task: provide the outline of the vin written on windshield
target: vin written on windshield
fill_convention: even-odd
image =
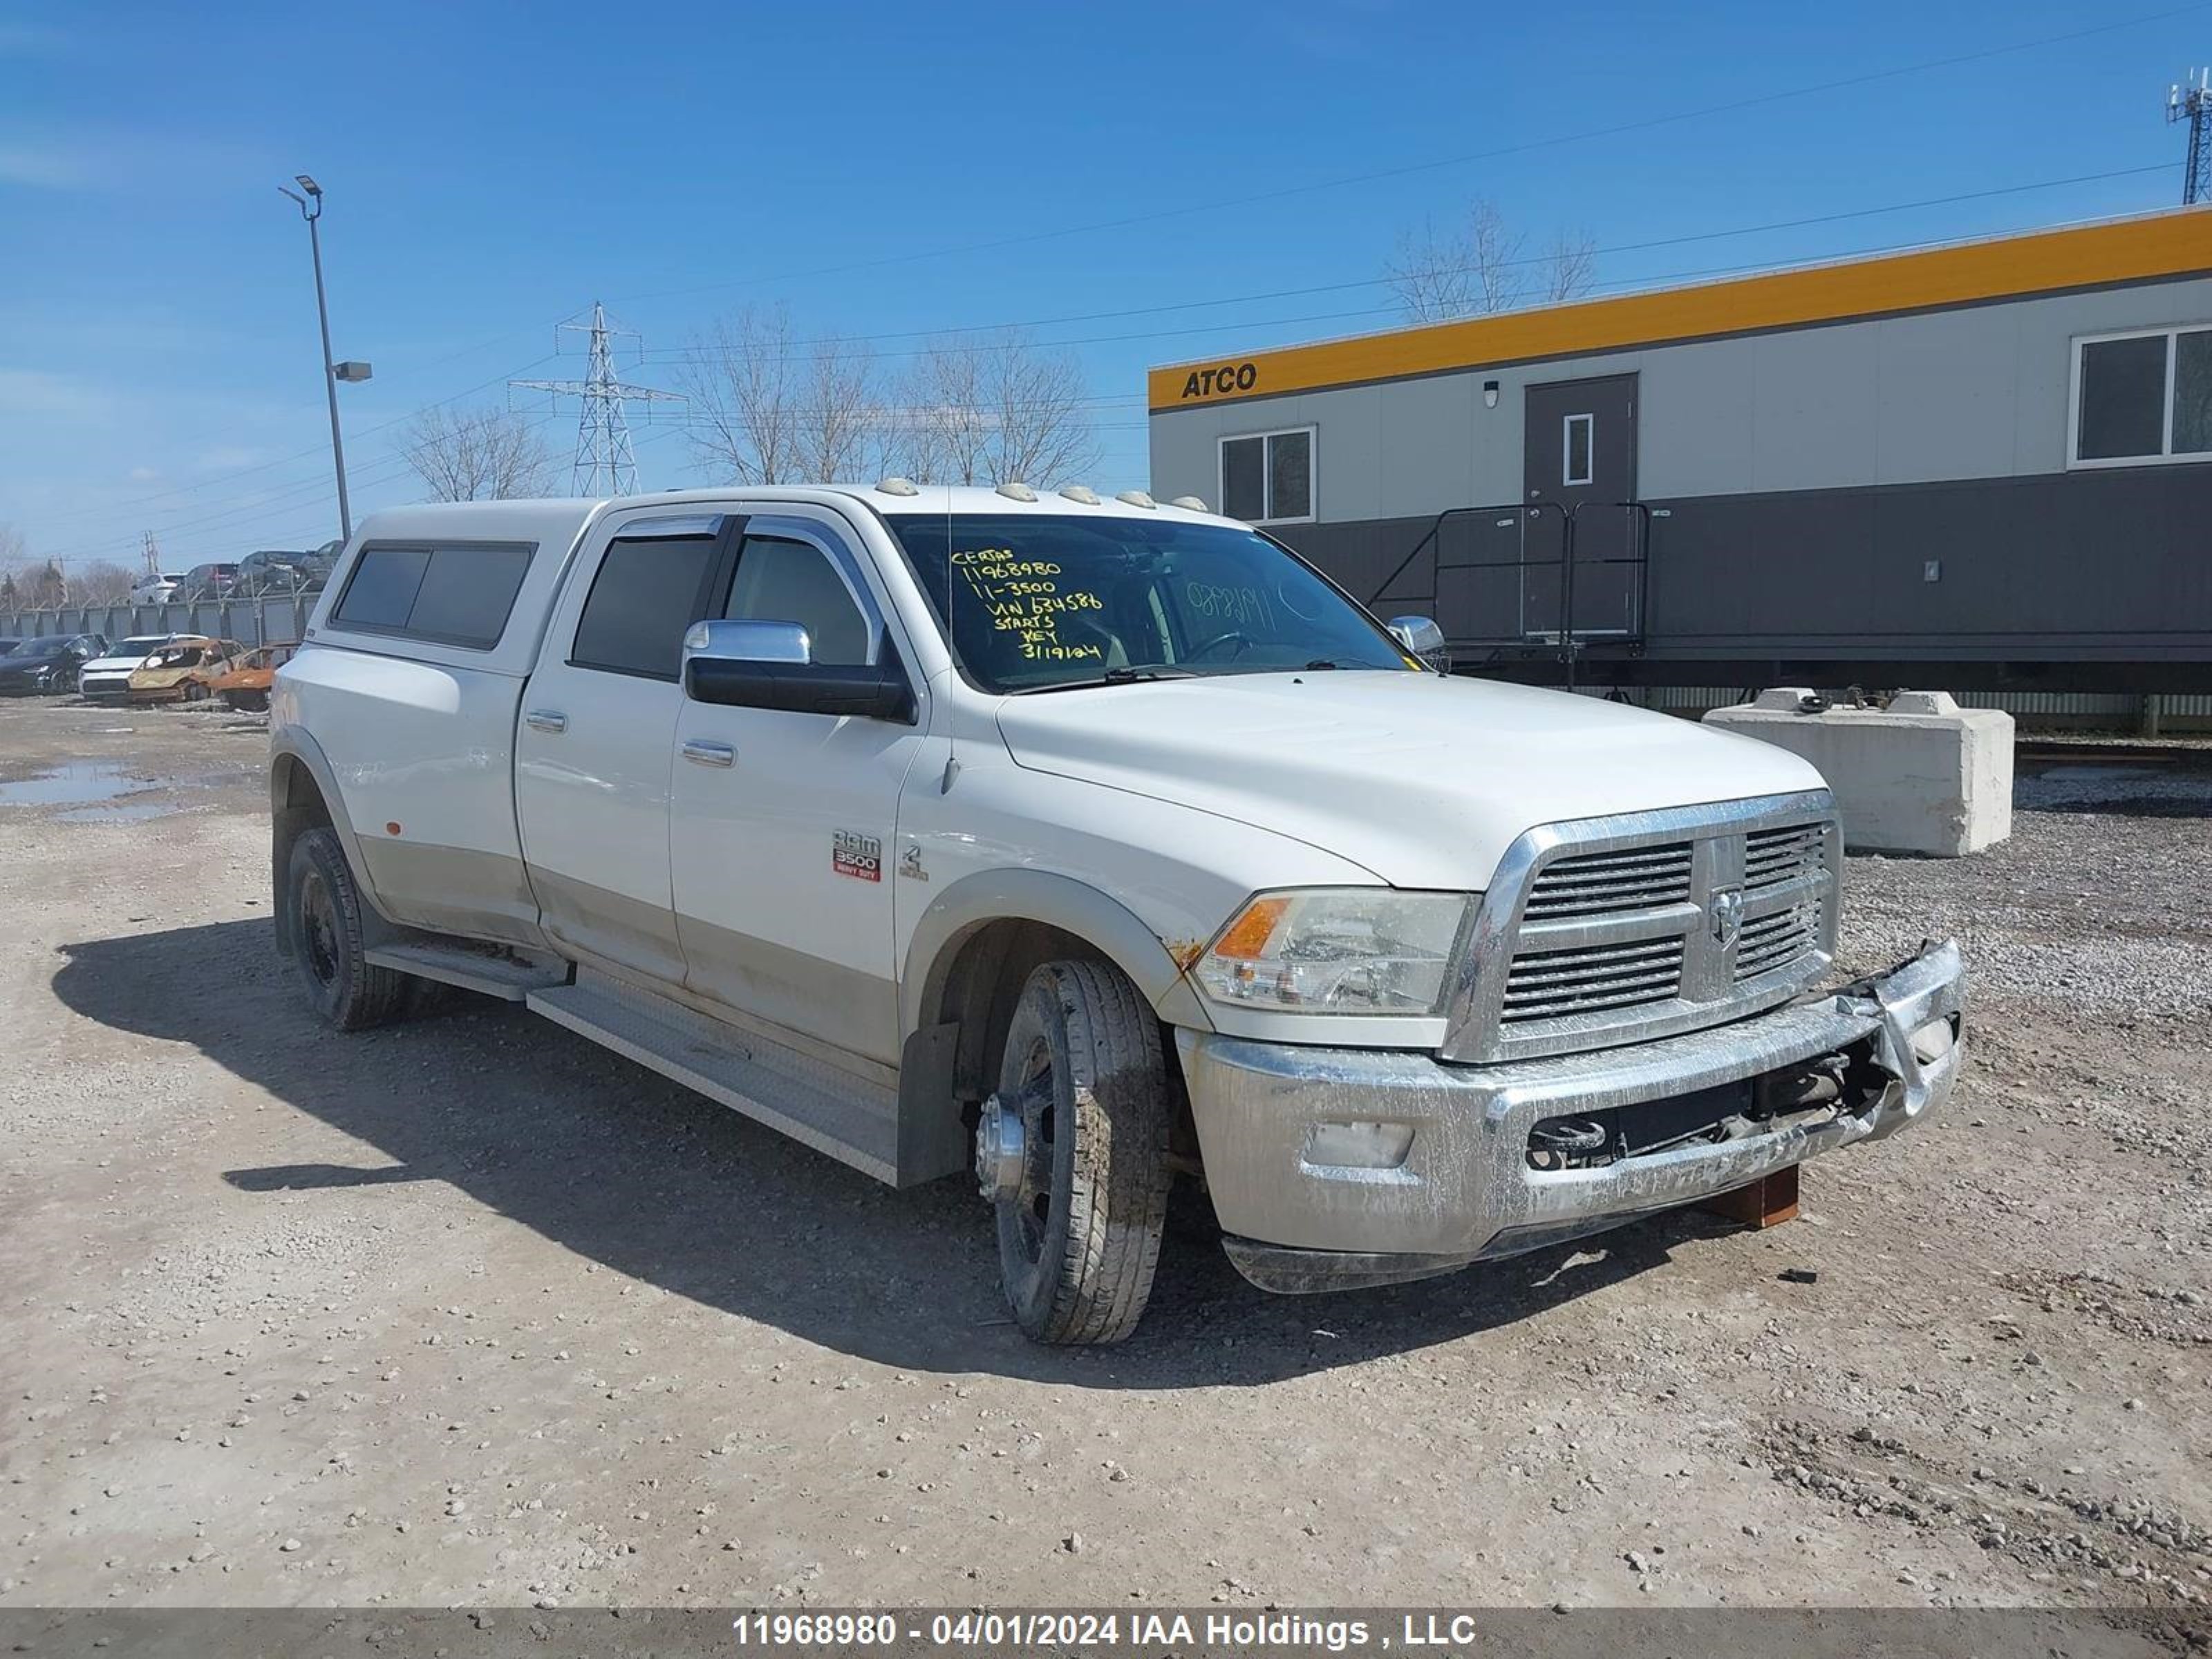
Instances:
[[[1304,565],[1255,532],[1224,526],[1108,516],[904,514],[889,521],[942,623],[950,611],[952,646],[963,672],[983,690],[1006,692],[1149,679],[1328,668],[1419,672],[1386,632]]]

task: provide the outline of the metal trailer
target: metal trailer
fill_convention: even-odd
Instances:
[[[1152,493],[1196,496],[1259,523],[1383,611],[1436,614],[1462,670],[1581,685],[1939,684],[1959,690],[2212,692],[2212,206],[1177,364],[1150,375]]]

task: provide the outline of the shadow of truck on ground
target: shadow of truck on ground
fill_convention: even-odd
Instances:
[[[1167,1241],[1150,1313],[1133,1340],[1112,1350],[1049,1350],[1028,1343],[1006,1317],[988,1213],[963,1178],[898,1193],[519,1008],[461,994],[441,1013],[364,1034],[334,1033],[314,1020],[274,947],[268,920],[254,919],[70,944],[52,986],[66,1006],[114,1029],[195,1048],[229,1072],[387,1155],[392,1166],[292,1165],[225,1170],[223,1179],[248,1194],[440,1180],[588,1260],[702,1304],[772,1324],[813,1343],[904,1370],[988,1372],[1087,1387],[1154,1389],[1264,1383],[1492,1330],[1665,1261],[1674,1246],[1728,1229],[1711,1216],[1675,1211],[1576,1247],[1555,1249],[1413,1285],[1325,1297],[1273,1297],[1246,1285],[1220,1251],[1199,1203],[1183,1206]]]

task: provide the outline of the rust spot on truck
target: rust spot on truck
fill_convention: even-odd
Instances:
[[[1182,971],[1188,975],[1206,951],[1206,941],[1182,941],[1164,939],[1162,942]]]

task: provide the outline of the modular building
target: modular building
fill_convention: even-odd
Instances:
[[[1385,614],[1434,614],[1463,668],[1532,678],[1675,686],[1789,684],[2212,692],[2212,206],[1456,320],[1155,368],[1149,381],[1152,489],[1160,498],[1193,495],[1266,528]]]

